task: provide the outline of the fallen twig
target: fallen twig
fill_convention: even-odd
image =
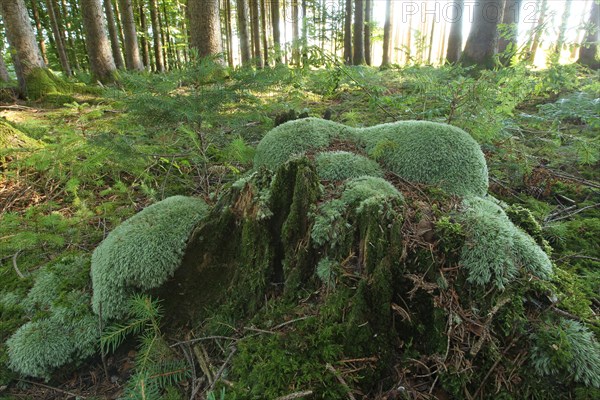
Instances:
[[[578,259],[582,259],[589,260],[593,261],[600,262],[600,258],[593,257],[584,255],[577,254],[573,254],[571,255],[566,255],[554,261],[557,263],[558,263],[567,259],[572,259],[570,258]]]
[[[233,347],[230,353],[219,369],[218,371],[215,375],[213,381],[209,386],[204,392],[205,393],[212,390],[216,384],[218,382],[226,367],[229,363],[234,354],[236,353],[237,349],[236,347]]]
[[[545,221],[548,222],[554,222],[566,219],[571,217],[579,213],[591,208],[595,208],[600,206],[600,203],[595,203],[597,204],[590,205],[579,209],[573,212],[563,216],[549,220]],[[567,208],[570,209],[571,207]]]
[[[237,341],[238,339],[233,337],[225,336],[207,336],[205,337],[197,338],[189,340],[177,342],[169,346],[172,347],[170,348],[186,344],[191,344],[196,343],[201,341],[210,340],[222,339],[231,340]]]
[[[343,378],[338,372],[331,364],[327,363],[326,367],[329,371],[333,373],[336,378],[347,390],[347,394],[349,399],[352,400],[356,400],[356,399],[353,395],[349,386]]]
[[[274,400],[291,400],[305,397],[313,394],[313,390],[305,390],[307,391],[302,391],[293,393],[283,396],[278,397]]]
[[[13,267],[17,274],[21,279],[25,279],[25,277],[19,269],[17,263],[17,258],[21,251],[22,250],[19,250],[13,255],[12,260]]]
[[[86,399],[87,397],[80,394],[77,394],[61,389],[51,386],[36,382],[27,380],[25,379],[19,379],[19,381],[30,384],[34,385],[48,389],[74,397],[79,398]]]

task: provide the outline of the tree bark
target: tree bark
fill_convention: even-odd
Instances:
[[[353,65],[360,65],[365,64],[364,43],[364,0],[355,0],[355,16],[354,20],[353,55]]]
[[[503,5],[503,0],[483,0],[475,4],[473,24],[466,43],[464,51],[461,57],[461,61],[465,66],[476,65],[482,68],[493,68],[495,64],[495,60],[497,52],[497,46],[498,34],[497,27],[502,17]]]
[[[531,46],[529,50],[528,59],[529,62],[534,63],[535,59],[542,35],[544,28],[547,10],[548,8],[548,0],[541,0],[540,13],[536,27],[534,29],[533,36],[531,42]]]
[[[151,23],[153,35],[153,40],[155,61],[156,71],[161,73],[165,71],[165,66],[162,43],[161,38],[161,30],[157,0],[150,0],[150,5]]]
[[[143,0],[137,0],[139,18],[140,26],[141,45],[142,51],[143,68],[152,69],[153,60],[151,60],[150,55],[149,43],[147,38],[148,30],[146,19],[146,15],[144,7]]]
[[[500,60],[503,65],[508,65],[517,52],[518,27],[521,2],[521,0],[506,0],[504,8],[502,24],[504,25],[504,29],[498,40],[498,52],[500,55]]]
[[[240,44],[240,50],[241,62],[244,67],[249,64],[251,60],[250,43],[248,31],[248,7],[247,0],[236,0],[237,14],[236,16],[238,32]],[[256,18],[256,22],[258,22],[258,18]],[[258,30],[258,27],[255,28]]]
[[[140,56],[136,25],[133,10],[132,0],[119,0],[122,23],[121,23],[124,35],[125,59],[126,68],[129,70],[143,70],[143,65]]]
[[[352,20],[353,0],[345,0],[344,26],[344,51],[343,55],[344,61],[346,65],[352,65]]]
[[[109,37],[110,39],[113,56],[117,69],[122,69],[124,66],[124,62],[121,53],[118,34],[111,0],[104,0],[104,6],[108,27]]]
[[[561,23],[559,30],[558,38],[554,49],[553,56],[559,62],[561,52],[564,44],[568,21],[570,16],[572,0],[565,0],[565,9],[562,16]]]
[[[65,39],[61,33],[61,28],[58,22],[56,15],[56,11],[54,8],[54,3],[50,0],[46,0],[47,12],[49,17],[52,30],[54,38],[55,45],[59,58],[62,69],[66,76],[71,76],[72,74],[70,65],[66,51]]]
[[[600,5],[596,0],[592,1],[592,6],[590,14],[590,18],[587,25],[586,34],[584,41],[580,50],[579,57],[577,62],[592,69],[596,70],[600,69],[600,61],[598,58],[598,44],[600,40]]]
[[[0,34],[0,82],[8,83],[10,81],[10,77],[4,59],[4,39]]]
[[[24,1],[25,0],[0,0],[2,16],[4,22],[8,41],[14,51],[15,69],[21,90],[27,95],[29,89],[27,83],[29,77],[38,69],[46,67],[40,52]]]
[[[300,53],[299,49],[300,45],[299,13],[298,0],[291,0],[292,14],[292,63],[296,65],[300,65]]]
[[[266,0],[261,0],[260,6],[261,6],[260,12],[261,24],[261,36],[263,47],[263,61],[261,61],[261,65],[268,66],[269,62],[268,42],[267,31],[268,26],[267,23],[267,8],[265,2]],[[256,56],[258,57],[259,52]]]
[[[80,53],[79,48],[83,48],[83,64],[87,63],[87,56],[85,53],[85,43],[79,10],[76,0],[69,0],[71,12],[71,19],[75,23],[71,23],[67,18],[67,23],[65,24],[67,31],[65,37],[63,29],[61,32],[61,37],[64,43],[68,44],[70,59],[75,69],[80,71],[82,68],[82,63],[80,59]],[[56,16],[58,27],[63,26],[62,22],[61,13],[57,10],[62,9],[62,12],[65,16],[69,16],[66,0],[61,0],[60,7],[55,0],[51,0],[55,6]]]
[[[275,63],[281,63],[281,49],[280,26],[280,5],[279,0],[270,0],[273,35],[274,46],[275,58]]]
[[[35,22],[37,35],[36,35],[42,58],[45,64],[48,64],[47,52],[44,38],[37,2],[37,0],[31,0],[31,5],[34,22]]]
[[[459,61],[462,53],[463,42],[462,29],[462,16],[464,12],[464,0],[458,0],[452,4],[451,27],[448,40],[448,46],[446,54],[446,60],[450,63],[455,63]]]
[[[220,24],[219,5],[218,0],[188,0],[188,6],[190,17],[191,47],[196,49],[200,58],[217,55],[223,52]]]
[[[371,38],[372,9],[373,5],[372,0],[365,0],[365,13],[364,36],[364,45],[365,61],[367,65],[372,65]]]
[[[93,79],[105,83],[114,81],[116,69],[110,46],[110,42],[105,30],[105,19],[100,0],[81,0],[81,5],[84,28],[86,36],[87,51],[90,62],[90,67]]]
[[[392,30],[391,19],[391,0],[386,0],[386,8],[384,28],[383,35],[383,54],[381,67],[386,67],[390,65],[391,37]]]

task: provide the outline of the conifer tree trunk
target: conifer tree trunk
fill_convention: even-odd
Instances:
[[[268,29],[267,20],[267,9],[266,5],[265,0],[261,0],[260,4],[261,8],[260,10],[261,26],[261,37],[263,46],[263,50],[262,54],[263,56],[263,60],[261,65],[269,66],[268,38],[267,33],[267,27]],[[258,58],[259,53],[257,53]],[[258,11],[257,14],[258,16]]]
[[[568,21],[570,16],[571,10],[572,0],[565,0],[565,9],[562,16],[561,23],[559,30],[559,34],[554,50],[554,55],[557,61],[559,60],[562,49],[564,44]]]
[[[344,26],[344,51],[343,55],[344,61],[346,65],[351,65],[353,57],[352,56],[352,20],[353,0],[345,0]]]
[[[598,44],[600,41],[600,5],[597,1],[593,0],[590,14],[590,18],[587,25],[586,34],[584,41],[580,50],[579,57],[577,62],[592,69],[596,70],[600,69],[600,61],[598,58]]]
[[[0,33],[0,82],[8,83],[10,81],[10,77],[4,59],[4,38],[3,38]],[[0,12],[1,14],[1,9]]]
[[[364,41],[364,0],[355,0],[355,17],[354,21],[353,54],[353,65],[360,65],[365,64]]]
[[[219,4],[219,0],[188,0],[188,6],[190,17],[191,47],[197,50],[199,57],[204,58],[204,57],[217,55],[223,53],[220,23]]]
[[[105,31],[105,25],[106,23],[100,0],[81,0],[81,5],[84,28],[86,35],[87,52],[90,62],[90,67],[93,79],[105,83],[114,81],[116,69],[110,46],[110,42]]]
[[[458,62],[461,56],[463,44],[462,25],[462,16],[464,13],[464,0],[458,0],[452,4],[451,27],[448,40],[448,45],[446,55],[446,60],[450,63],[454,63]]]
[[[67,45],[69,50],[67,53],[69,61],[75,70],[81,70],[82,68],[80,58],[81,54],[78,50],[79,47],[85,48],[80,22],[79,13],[76,3],[69,2],[71,11],[71,14],[69,15],[66,0],[61,0],[60,6],[55,0],[50,0],[54,6],[56,20],[59,27],[65,26],[66,30],[66,36],[64,30],[60,29],[60,36],[63,43]],[[66,24],[62,23],[61,13],[67,17],[68,16],[78,23],[71,23],[68,18]],[[84,59],[87,57],[84,50]]]
[[[251,60],[250,47],[250,42],[248,32],[248,7],[247,0],[236,0],[237,14],[237,25],[240,44],[240,50],[241,62],[243,66],[247,66]],[[256,22],[258,22],[258,18],[256,18]],[[259,29],[256,27],[257,31]]]
[[[159,13],[157,0],[150,0],[150,5],[151,23],[153,35],[153,39],[155,62],[157,72],[165,72],[165,63],[162,44],[161,35],[161,29],[159,17]]]
[[[390,65],[391,37],[392,32],[391,17],[391,0],[386,0],[386,8],[384,28],[383,37],[383,54],[381,67],[385,67]]]
[[[372,0],[365,0],[365,13],[364,36],[364,45],[365,61],[367,65],[372,65],[371,44],[371,37],[372,9],[373,5]]]
[[[545,26],[545,21],[548,8],[548,0],[541,0],[540,13],[537,24],[534,30],[530,48],[529,47],[528,61],[532,63],[534,62],[540,42]]]
[[[37,2],[37,0],[31,0],[30,2],[34,21],[35,23],[38,43],[40,50],[42,58],[45,64],[48,64],[47,52],[44,38]]]
[[[138,9],[140,28],[140,43],[142,50],[142,57],[143,61],[142,68],[152,69],[153,60],[151,60],[150,56],[150,52],[149,45],[147,37],[148,32],[148,28],[146,20],[146,15],[144,7],[143,0],[137,0],[138,4]]]
[[[160,28],[161,33],[160,38],[162,46],[162,51],[164,63],[164,67],[165,71],[169,71],[174,60],[171,56],[170,49],[171,51],[170,41],[168,32],[169,28],[169,24],[166,11],[166,6],[164,0],[161,0],[162,8],[159,5],[157,11],[158,17],[158,21]]]
[[[109,36],[111,43],[111,47],[115,64],[118,70],[124,68],[124,62],[121,53],[118,34],[111,0],[104,0],[104,7],[106,15],[108,27]]]
[[[299,11],[298,0],[291,0],[292,22],[292,62],[295,66],[300,64],[299,39],[300,41],[299,18]]]
[[[495,63],[495,57],[497,53],[497,46],[498,34],[497,27],[502,18],[503,4],[503,0],[483,0],[475,4],[474,10],[473,23],[460,61],[467,66],[476,65],[482,68],[492,68]]]
[[[25,0],[0,0],[1,12],[5,27],[8,41],[14,52],[15,69],[21,90],[26,95],[30,89],[28,86],[29,77],[33,75],[37,69],[42,69],[46,67],[40,52],[24,1]]]
[[[281,63],[281,49],[280,26],[280,5],[279,0],[270,0],[272,25],[275,56],[275,63]]]
[[[123,31],[124,35],[125,59],[126,68],[129,70],[143,70],[143,65],[140,56],[136,25],[134,16],[132,0],[119,0]]]
[[[117,30],[119,38],[119,42],[124,44],[125,46],[124,34],[122,24],[121,25],[122,18],[119,6],[119,0],[112,0],[111,2],[113,6],[117,28]]]
[[[234,67],[233,52],[233,37],[231,19],[231,5],[230,0],[224,0],[225,14],[224,23],[225,21],[225,27],[227,47],[227,53],[228,57],[227,58],[228,66],[232,68]]]
[[[254,63],[261,69],[263,65],[263,60],[261,48],[261,34],[260,25],[259,4],[259,0],[250,0],[250,9],[251,25],[252,43]]]
[[[505,27],[503,34],[499,37],[498,44],[498,52],[501,56],[500,60],[503,65],[508,65],[516,53],[517,49],[518,28],[521,0],[506,0],[504,8],[502,23]]]
[[[62,69],[66,76],[71,76],[72,74],[70,65],[66,51],[65,40],[61,32],[61,28],[58,22],[53,2],[50,0],[46,0],[47,12],[49,17],[52,30],[54,38],[54,43],[58,54]]]

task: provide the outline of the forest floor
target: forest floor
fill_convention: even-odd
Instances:
[[[370,67],[345,67],[333,64],[326,68],[310,70],[292,69],[282,66],[262,71],[242,70],[225,73],[209,62],[165,75],[123,74],[119,87],[102,88],[95,94],[57,96],[36,102],[2,103],[0,116],[38,143],[35,147],[7,153],[0,147],[0,301],[9,293],[27,293],[39,268],[64,254],[89,254],[116,225],[151,203],[176,194],[200,196],[210,204],[234,181],[251,167],[255,144],[277,123],[303,115],[326,118],[351,126],[359,127],[410,119],[446,122],[464,129],[480,143],[488,161],[491,193],[510,204],[520,204],[533,212],[553,250],[552,258],[558,270],[554,283],[571,295],[559,300],[562,310],[588,324],[598,338],[600,303],[600,84],[599,76],[573,66],[553,66],[547,70],[533,71],[524,66],[472,74],[459,68],[408,67],[381,71]],[[111,396],[120,392],[132,363],[132,355],[123,354],[111,363],[120,367],[113,382],[107,382],[99,359],[48,382],[22,379],[7,370],[5,340],[32,316],[0,307],[0,396],[15,398],[53,398]]]

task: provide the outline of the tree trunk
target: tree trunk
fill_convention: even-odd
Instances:
[[[140,26],[141,45],[142,51],[143,68],[152,69],[153,62],[150,58],[150,51],[147,37],[148,29],[146,19],[146,15],[144,7],[143,0],[137,0],[138,4],[138,10]]]
[[[150,5],[151,23],[153,35],[153,39],[155,62],[157,72],[165,72],[165,67],[164,58],[161,37],[161,30],[157,0],[150,0]]]
[[[259,4],[259,0],[250,0],[249,4],[250,8],[250,16],[252,41],[252,56],[257,67],[262,68],[263,62],[261,47],[261,34],[260,25]]]
[[[119,0],[112,0],[111,2],[114,8],[115,17],[119,38],[119,42],[125,44],[124,34],[123,29],[121,22],[122,21],[122,17],[119,6]]]
[[[534,29],[528,56],[528,61],[532,63],[534,62],[543,32],[545,29],[545,20],[547,12],[548,6],[548,0],[542,0],[540,9],[540,13],[536,27]]]
[[[123,31],[124,33],[125,61],[126,67],[129,70],[143,70],[143,65],[140,56],[136,25],[134,16],[132,0],[119,0]]]
[[[300,45],[299,15],[299,11],[298,0],[291,0],[292,14],[292,63],[295,65],[300,65],[300,53],[299,49]]]
[[[6,31],[7,39],[14,53],[15,69],[21,90],[26,96],[39,97],[43,95],[45,88],[38,86],[44,83],[33,81],[39,69],[45,69],[46,67],[40,52],[24,1],[25,0],[0,0],[1,11]]]
[[[580,49],[579,58],[577,62],[592,69],[596,70],[600,69],[600,61],[598,58],[598,44],[600,40],[600,6],[597,1],[593,1],[589,20],[587,26],[585,39]]]
[[[80,53],[79,48],[83,49],[83,63],[87,63],[87,57],[85,49],[85,42],[82,31],[81,20],[78,6],[74,0],[69,1],[71,12],[70,18],[75,23],[71,23],[68,18],[65,25],[67,30],[65,37],[63,29],[61,32],[61,37],[70,50],[68,53],[75,69],[80,71],[83,67],[80,58],[81,54]],[[63,25],[60,11],[57,11],[62,8],[62,12],[65,16],[69,16],[66,0],[61,0],[60,7],[55,0],[50,0],[53,2],[57,21],[59,27]]]
[[[4,59],[4,39],[0,34],[0,82],[8,83],[10,81],[10,77]]]
[[[353,54],[353,65],[360,65],[365,64],[364,43],[364,0],[355,0],[355,17],[354,21]]]
[[[37,0],[30,0],[34,20],[36,28],[38,44],[39,46],[42,58],[45,64],[48,64],[47,52],[44,38],[37,2]]]
[[[497,49],[498,32],[497,27],[502,17],[503,5],[503,0],[483,0],[476,4],[474,10],[474,20],[460,61],[466,66],[475,65],[482,68],[494,68]]]
[[[57,20],[56,13],[53,2],[50,0],[46,0],[47,12],[49,17],[52,30],[54,38],[55,45],[59,58],[62,69],[66,76],[71,76],[72,74],[69,61],[67,55],[65,42],[62,34],[61,33],[61,28]]]
[[[109,36],[111,43],[111,47],[115,64],[118,69],[122,69],[124,65],[123,59],[121,53],[118,34],[111,0],[104,0],[104,7],[106,15],[108,27]]]
[[[463,42],[462,29],[462,16],[464,12],[464,0],[458,0],[452,4],[451,28],[448,40],[448,45],[446,55],[446,60],[450,63],[455,63],[459,61],[462,53]]]
[[[230,68],[234,68],[233,51],[233,37],[231,19],[231,5],[230,0],[223,0],[225,9],[225,18],[224,16],[226,38],[227,50],[227,61]]]
[[[353,0],[345,0],[344,26],[344,51],[343,56],[345,64],[350,65],[352,64],[352,20]]]
[[[114,81],[116,69],[110,46],[110,42],[105,31],[105,20],[100,0],[81,0],[81,5],[84,28],[86,35],[87,52],[90,62],[90,67],[93,79],[105,83]]]
[[[261,5],[260,15],[261,21],[261,36],[263,47],[263,60],[260,65],[269,66],[269,54],[268,50],[267,27],[268,29],[267,20],[267,8],[265,2],[266,0],[261,0],[260,6]],[[257,53],[258,58],[259,53]],[[258,11],[257,14],[258,16]]]
[[[559,61],[561,52],[564,45],[567,26],[570,15],[572,3],[572,0],[565,0],[565,8],[562,16],[561,23],[559,30],[559,35],[555,46],[553,55],[557,62]]]
[[[236,0],[237,14],[237,22],[238,32],[240,44],[240,50],[241,62],[243,66],[247,66],[251,60],[250,45],[248,30],[248,9],[247,0]],[[258,18],[256,18],[256,22],[258,22]],[[257,32],[259,27],[256,27]]]
[[[381,67],[386,67],[390,65],[391,38],[392,29],[391,20],[391,0],[386,0],[386,8],[384,28],[383,37],[383,54]]]
[[[220,24],[219,5],[218,0],[188,0],[188,6],[190,17],[191,47],[196,49],[200,58],[217,55],[223,52]]]
[[[372,11],[373,4],[372,1],[374,0],[365,0],[365,13],[364,36],[364,46],[365,60],[367,65],[372,65],[371,38]]]
[[[506,0],[503,15],[502,24],[505,26],[499,38],[498,45],[498,52],[500,56],[500,60],[503,65],[508,65],[517,52],[518,27],[520,10],[521,4],[521,0]]]
[[[270,0],[273,35],[275,58],[275,63],[281,63],[281,49],[280,26],[280,5],[279,0]]]

